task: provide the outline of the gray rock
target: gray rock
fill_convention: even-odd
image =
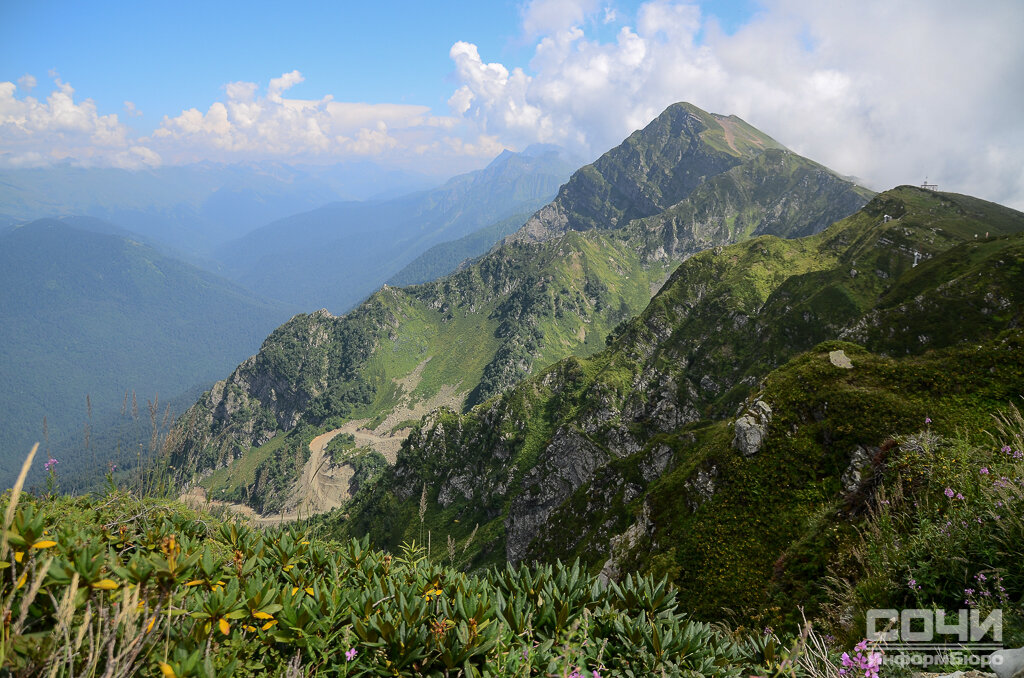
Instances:
[[[700,381],[700,385],[701,389],[714,395],[718,395],[720,388],[716,382],[708,375],[704,375]]]
[[[1024,673],[1024,647],[1021,648],[1001,650],[990,655],[990,664],[991,670],[995,672],[998,678],[1020,678]]]
[[[517,564],[526,556],[530,543],[546,525],[552,513],[581,486],[590,481],[598,468],[610,460],[610,456],[577,431],[567,427],[558,429],[547,447],[543,450],[538,464],[523,478],[523,492],[512,501],[505,523],[506,531],[506,559],[513,564]]]
[[[864,473],[870,468],[872,459],[879,451],[879,447],[866,447],[858,445],[852,451],[850,457],[851,460],[847,468],[841,476],[841,482],[844,493],[848,494],[856,490],[859,486],[862,480]]]
[[[650,519],[650,507],[645,501],[640,515],[632,525],[623,533],[609,539],[610,551],[610,556],[603,565],[598,577],[601,582],[605,584],[609,582],[618,580],[620,574],[620,566],[625,557],[639,545],[643,538],[649,535],[653,527],[653,523]]]
[[[829,359],[832,365],[845,369],[852,369],[853,367],[852,363],[843,350],[838,350],[829,352]]]
[[[913,678],[996,678],[996,674],[983,672],[971,669],[965,672],[961,670],[948,674],[941,674],[925,672],[916,672],[912,674]]]
[[[700,469],[695,476],[686,481],[685,486],[690,492],[690,496],[686,497],[686,502],[691,511],[695,511],[700,506],[713,498],[716,487],[716,480],[719,474],[718,466],[712,466],[708,469]]]
[[[757,400],[746,412],[745,414],[737,419],[735,425],[735,436],[733,442],[734,447],[747,457],[754,455],[760,450],[767,433],[767,427],[772,417],[772,410],[764,401]]]
[[[663,444],[652,450],[639,464],[641,474],[645,481],[649,483],[660,477],[670,462],[673,456],[673,450],[668,446]]]

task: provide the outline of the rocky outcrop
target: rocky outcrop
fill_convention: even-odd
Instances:
[[[609,557],[604,563],[598,576],[603,583],[619,580],[621,565],[641,544],[644,540],[649,539],[654,526],[650,518],[650,506],[644,502],[640,514],[632,525],[624,532],[612,538],[609,543]]]
[[[699,507],[712,499],[716,491],[719,469],[715,464],[709,467],[699,469],[696,474],[685,483],[688,493],[686,500],[688,508],[692,511],[696,511]]]
[[[743,415],[736,420],[735,427],[735,436],[733,440],[733,447],[746,457],[752,456],[760,450],[767,435],[767,429],[772,417],[772,411],[769,405],[758,399]]]
[[[999,678],[1020,678],[1024,677],[1024,647],[1020,648],[1003,650],[993,653],[989,658],[990,666]]]
[[[840,479],[844,494],[849,494],[857,490],[866,476],[871,471],[872,461],[880,451],[879,447],[857,445],[851,452],[849,465],[842,474]]]
[[[577,489],[590,481],[597,469],[609,460],[609,456],[579,432],[571,428],[563,427],[556,432],[551,442],[542,453],[542,460],[524,477],[522,493],[513,500],[505,521],[506,533],[506,558],[515,565],[525,557],[530,543],[545,526],[550,515]]]

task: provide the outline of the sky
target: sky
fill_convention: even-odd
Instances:
[[[235,162],[332,163],[357,160],[444,176],[482,166],[504,149],[519,150],[534,142],[557,143],[586,158],[596,158],[676,101],[688,101],[710,112],[737,115],[794,150],[876,190],[923,181],[1024,209],[1024,40],[1024,1],[765,0],[695,1],[540,0],[469,2],[216,2],[137,3],[0,0],[0,167],[43,167],[56,163],[136,169],[200,161]]]

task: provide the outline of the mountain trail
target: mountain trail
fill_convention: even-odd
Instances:
[[[381,454],[389,465],[394,465],[401,447],[412,427],[397,428],[403,421],[418,420],[432,411],[444,406],[459,410],[470,391],[459,392],[456,386],[443,385],[435,395],[423,400],[413,400],[411,395],[421,382],[423,371],[430,358],[417,365],[415,369],[403,378],[393,380],[403,393],[398,403],[375,429],[368,428],[369,419],[352,420],[340,427],[317,436],[309,444],[310,455],[281,512],[261,515],[247,505],[208,498],[205,490],[197,485],[179,498],[184,502],[197,507],[223,507],[259,525],[275,525],[330,511],[341,506],[350,498],[349,485],[354,473],[353,467],[347,463],[333,464],[326,452],[328,444],[339,434],[351,434],[355,440],[355,449],[370,449]]]

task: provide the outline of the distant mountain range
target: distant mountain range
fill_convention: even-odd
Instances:
[[[275,221],[219,248],[216,253],[228,276],[260,294],[310,308],[325,307],[334,312],[346,312],[432,246],[469,236],[482,243],[476,249],[453,245],[443,257],[422,257],[416,277],[423,282],[452,271],[461,260],[454,260],[465,251],[467,257],[491,246],[504,232],[497,224],[532,212],[550,200],[577,165],[577,161],[556,147],[537,145],[521,153],[503,152],[484,169],[455,177],[438,188],[389,200],[337,203]]]
[[[347,309],[432,245],[466,236],[484,251],[504,235],[510,218],[518,224],[556,191],[575,163],[556,147],[535,146],[522,153],[505,152],[485,169],[454,178],[438,189],[390,198],[403,187],[423,183],[423,178],[387,172],[370,165],[311,168],[227,166],[208,164],[139,171],[63,167],[0,172],[0,235],[3,291],[0,295],[0,364],[8,416],[0,426],[1,457],[16,458],[43,435],[44,415],[53,450],[75,457],[85,443],[84,428],[89,423],[92,442],[111,447],[127,443],[125,431],[147,432],[118,414],[125,391],[137,391],[144,404],[158,392],[164,404],[207,383],[257,348],[261,337],[295,311],[328,305]],[[479,252],[454,244],[447,257],[425,257],[416,267],[419,276],[441,276]],[[372,200],[335,203],[250,232],[273,218],[319,205],[352,191],[377,194]],[[69,215],[27,222],[18,219],[36,213]],[[230,269],[241,282],[230,282],[220,274]],[[227,246],[223,242],[244,232],[250,235]],[[86,395],[96,412],[87,414]],[[215,260],[218,253],[235,269]],[[253,294],[246,282],[262,290]]]
[[[34,169],[0,169],[0,225],[62,216],[90,216],[112,223],[156,242],[191,261],[207,264],[213,249],[268,222],[339,200],[358,200],[394,196],[430,187],[435,182],[428,177],[384,169],[367,162],[324,167],[201,163],[139,170],[62,166]]]

